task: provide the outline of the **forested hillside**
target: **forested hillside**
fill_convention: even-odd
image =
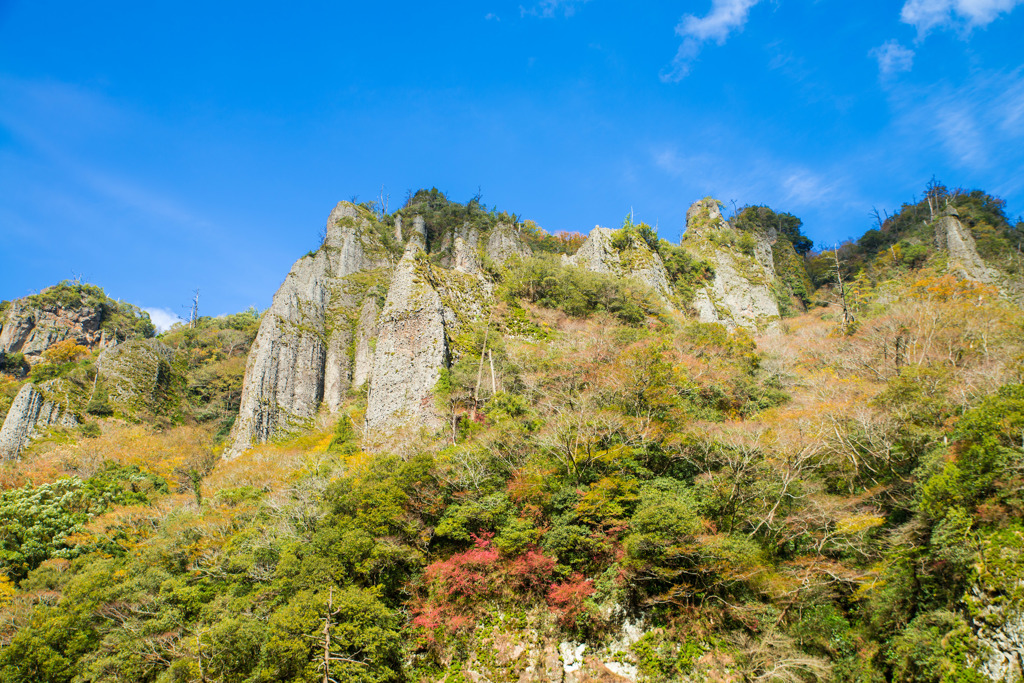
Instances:
[[[0,682],[538,681],[1015,681],[1024,671],[1024,338],[1020,245],[1024,224],[1008,220],[1001,201],[983,192],[952,191],[934,182],[921,202],[908,203],[857,241],[817,252],[797,217],[765,207],[742,207],[727,222],[710,198],[694,204],[683,243],[672,244],[632,217],[614,231],[552,236],[517,216],[421,190],[392,215],[368,204],[333,214],[321,248],[296,264],[273,308],[177,325],[155,339],[168,355],[140,400],[121,400],[117,374],[97,350],[43,351],[39,364],[8,363],[3,387],[12,400],[26,382],[65,381],[79,393],[58,403],[76,426],[45,425],[0,470]],[[367,416],[403,345],[438,329],[441,361],[410,377],[433,377],[429,397],[376,429]],[[280,406],[297,395],[296,383],[269,393],[252,378],[287,377],[280,340],[299,339],[321,355],[319,379],[305,365],[288,368],[322,399],[290,422]],[[230,452],[235,417],[252,398],[278,421],[275,433]],[[338,405],[327,403],[334,352],[349,360]],[[298,283],[307,270],[324,296],[314,317]],[[338,275],[337,253],[349,263],[358,242],[373,262]],[[476,310],[458,297],[483,291]]]

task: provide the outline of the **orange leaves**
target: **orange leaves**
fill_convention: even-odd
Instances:
[[[951,274],[939,276],[931,274],[916,280],[910,284],[909,293],[912,298],[919,300],[935,300],[944,302],[957,301],[980,301],[997,297],[999,292],[996,287],[975,281],[958,278]]]

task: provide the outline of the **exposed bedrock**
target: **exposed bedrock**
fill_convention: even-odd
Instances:
[[[772,235],[760,232],[741,234],[728,224],[721,214],[718,202],[710,197],[693,203],[687,213],[687,228],[681,244],[687,251],[711,263],[715,273],[711,282],[696,292],[692,304],[702,322],[719,322],[730,328],[740,327],[761,330],[774,326],[781,317],[775,293],[775,273],[771,246]],[[749,241],[742,239],[749,234]]]

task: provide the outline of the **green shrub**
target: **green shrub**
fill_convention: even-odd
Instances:
[[[649,317],[661,310],[650,291],[641,285],[630,280],[573,267],[564,267],[552,257],[527,258],[519,267],[505,271],[503,282],[508,296],[524,298],[548,308],[558,309],[573,317],[584,318],[599,312],[609,313],[627,325],[639,325]]]

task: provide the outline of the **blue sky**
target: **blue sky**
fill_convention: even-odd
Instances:
[[[668,239],[678,240],[689,204],[709,193],[728,204],[762,203],[803,217],[808,234],[819,244],[857,236],[870,227],[872,206],[891,212],[920,193],[932,174],[950,186],[985,189],[1005,198],[1012,217],[1024,208],[1024,0],[901,0],[860,4],[830,0],[684,0],[641,5],[613,0],[316,3],[210,2],[36,2],[0,0],[0,299],[22,296],[65,278],[81,276],[136,304],[184,315],[193,289],[200,288],[202,313],[215,315],[268,304],[291,264],[312,247],[331,207],[340,199],[373,199],[384,186],[395,209],[411,189],[436,186],[461,202],[482,190],[484,203],[531,218],[547,229],[589,231],[596,223],[616,227],[631,209]]]

